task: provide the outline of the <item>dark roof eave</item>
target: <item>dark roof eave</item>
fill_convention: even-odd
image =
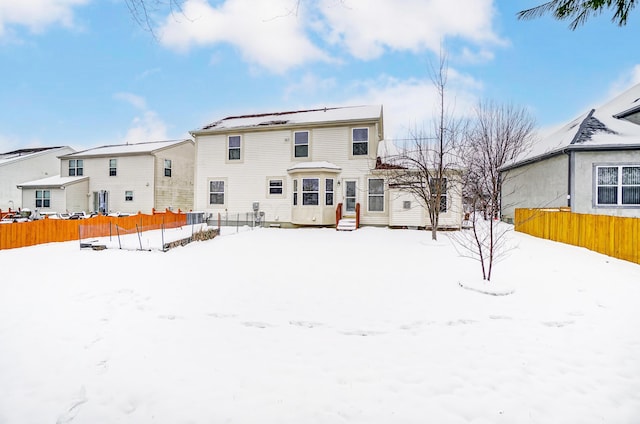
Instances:
[[[504,166],[499,168],[499,172],[503,172],[514,169],[551,158],[572,151],[617,151],[640,150],[640,144],[634,144],[624,145],[620,144],[614,145],[608,145],[594,146],[574,145],[566,146],[566,147],[527,159],[518,162],[513,164]]]

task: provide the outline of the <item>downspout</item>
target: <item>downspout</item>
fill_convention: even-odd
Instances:
[[[573,188],[573,182],[574,180],[573,175],[574,165],[575,159],[573,150],[565,150],[564,153],[568,155],[568,162],[567,185],[567,205],[571,210],[572,206],[572,196],[574,191]]]

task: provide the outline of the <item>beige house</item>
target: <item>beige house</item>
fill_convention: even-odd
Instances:
[[[103,146],[61,156],[58,169],[59,175],[21,184],[23,202],[29,207],[44,212],[49,210],[59,212],[90,211],[105,213],[135,213],[139,212],[150,213],[154,209],[191,210],[193,205],[193,180],[194,142],[190,139]]]
[[[397,220],[400,226],[425,226],[424,212],[414,208],[418,204],[409,205],[410,214],[402,208],[408,205],[389,189],[384,173],[375,167],[384,135],[382,105],[315,109],[228,117],[190,132],[195,140],[196,158],[195,169],[194,208],[214,217],[233,219],[253,214],[260,221],[272,226],[333,226],[357,217],[362,225],[390,226]]]
[[[71,147],[65,146],[60,147],[51,147],[29,148],[21,149],[0,154],[0,210],[6,210],[10,209],[15,210],[22,208],[32,208],[31,202],[23,203],[22,193],[18,185],[31,180],[51,177],[58,174],[60,166],[58,156],[75,152]]]

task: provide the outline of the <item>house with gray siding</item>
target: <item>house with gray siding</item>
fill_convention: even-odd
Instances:
[[[600,107],[590,110],[538,142],[528,154],[501,168],[502,187],[502,218],[507,221],[513,222],[515,208],[549,208],[566,207],[576,213],[640,217],[640,84],[637,84]]]

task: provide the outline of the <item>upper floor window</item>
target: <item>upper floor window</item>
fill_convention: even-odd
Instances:
[[[117,174],[117,159],[110,159],[109,162],[109,176],[116,176]]]
[[[50,190],[36,190],[35,193],[35,204],[36,208],[49,208],[50,206]]]
[[[69,176],[83,176],[83,160],[75,160],[71,159],[73,160],[69,160]]]
[[[167,177],[171,177],[172,175],[172,161],[167,159],[165,159],[164,162],[164,176]]]
[[[369,128],[353,128],[352,131],[352,155],[355,156],[364,155],[368,155],[369,149]]]
[[[309,157],[309,132],[307,131],[294,132],[294,156],[297,158],[304,158]]]
[[[372,179],[374,178],[368,180],[368,210],[374,212],[384,212],[384,179]]]
[[[241,136],[237,135],[235,136],[228,136],[228,160],[241,160]]]
[[[214,180],[209,182],[209,204],[214,205],[224,205],[225,186],[225,182],[222,180]]]
[[[599,166],[597,169],[597,205],[631,205],[635,206],[640,205],[640,166]]]
[[[315,178],[303,178],[302,181],[302,187],[303,205],[318,205],[319,195],[319,179]]]

